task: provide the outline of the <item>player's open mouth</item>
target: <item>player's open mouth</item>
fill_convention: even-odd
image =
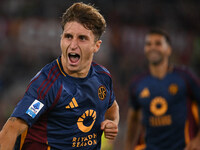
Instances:
[[[68,56],[69,59],[72,64],[74,64],[78,63],[78,62],[80,59],[80,55],[76,53],[69,53]]]

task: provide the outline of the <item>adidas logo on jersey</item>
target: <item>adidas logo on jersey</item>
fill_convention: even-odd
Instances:
[[[70,101],[69,105],[66,106],[66,110],[67,109],[78,107],[78,104],[75,98],[73,96],[71,103]]]
[[[140,98],[146,98],[150,97],[150,92],[148,88],[146,87],[145,87],[140,94]]]

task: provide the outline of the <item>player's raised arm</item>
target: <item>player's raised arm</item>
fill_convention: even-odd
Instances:
[[[110,108],[106,111],[105,115],[105,119],[101,124],[101,130],[105,130],[104,131],[105,136],[107,139],[114,140],[117,135],[118,131],[119,115],[119,107],[116,101],[117,100],[115,100]]]
[[[21,119],[13,117],[9,118],[8,120],[2,129],[0,133],[0,150],[13,150],[16,140],[17,136],[24,132],[28,127],[28,125]]]

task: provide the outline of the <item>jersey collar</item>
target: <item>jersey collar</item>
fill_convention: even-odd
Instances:
[[[91,65],[88,75],[84,78],[78,78],[70,76],[64,71],[61,61],[61,55],[60,57],[56,59],[57,64],[60,71],[63,75],[63,76],[67,77],[71,77],[69,78],[73,79],[81,81],[79,80],[86,80],[90,75],[91,77],[91,75],[93,71],[92,65]]]

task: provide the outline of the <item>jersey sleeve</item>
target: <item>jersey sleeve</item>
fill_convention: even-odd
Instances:
[[[184,77],[187,87],[187,93],[189,97],[189,100],[197,102],[196,103],[198,108],[195,114],[196,114],[195,117],[196,115],[198,120],[199,120],[200,114],[200,82],[199,78],[195,75],[195,73],[190,70],[186,68],[184,68],[180,73],[182,77]],[[200,125],[198,121],[197,121],[199,125],[200,128]]]
[[[185,71],[184,77],[186,81],[187,87],[187,91],[190,99],[197,101],[197,102],[200,106],[200,81],[198,77],[190,70],[188,69],[183,70]]]
[[[137,99],[136,89],[137,85],[137,82],[133,81],[129,87],[129,103],[130,107],[134,109],[135,110],[141,109],[140,108],[140,107],[139,103]]]
[[[23,97],[19,102],[15,108],[11,116],[11,117],[15,117],[23,119],[28,125],[30,127],[51,105],[53,102],[53,94],[52,97],[52,99],[48,97],[51,97],[51,96],[44,96],[45,91],[48,89],[48,84],[47,86],[48,81],[44,74],[40,72],[31,80],[31,81]]]
[[[110,96],[108,108],[110,108],[111,107],[113,103],[116,98],[114,93],[112,79],[111,81],[111,85],[110,88],[111,86],[110,92],[111,90]]]

